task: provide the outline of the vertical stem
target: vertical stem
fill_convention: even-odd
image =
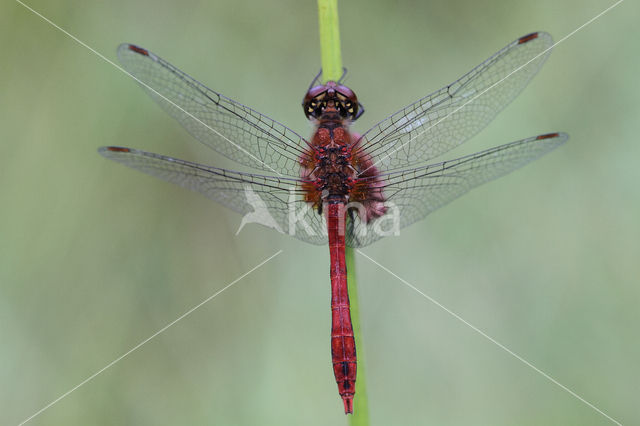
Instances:
[[[318,0],[319,26],[323,82],[331,81],[336,81],[342,76],[342,66],[338,15],[337,4],[337,0]]]
[[[357,352],[357,368],[356,389],[354,397],[354,413],[350,418],[350,426],[365,426],[369,425],[368,399],[366,389],[364,354],[362,340],[362,333],[359,318],[359,304],[355,268],[354,250],[350,247],[346,247],[345,251],[347,274],[347,281],[351,312],[352,324],[354,332]]]
[[[356,391],[354,397],[354,414],[348,417],[351,426],[369,426],[368,402],[365,383],[364,355],[359,317],[359,307],[353,248],[346,247],[345,254],[346,258],[347,280],[351,311],[351,318],[354,332],[357,351],[357,368]],[[343,73],[342,66],[337,0],[318,0],[319,26],[323,82],[339,80]]]

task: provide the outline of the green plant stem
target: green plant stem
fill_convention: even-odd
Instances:
[[[351,316],[356,345],[358,362],[357,369],[356,389],[354,397],[354,414],[349,416],[349,422],[351,426],[369,426],[368,402],[365,384],[364,354],[362,340],[362,333],[360,328],[358,295],[355,270],[354,253],[352,248],[347,247],[345,251],[348,289],[351,309]],[[318,0],[319,26],[323,83],[339,80],[343,72],[342,67],[337,0]]]
[[[323,83],[339,80],[342,74],[342,66],[338,15],[337,4],[337,0],[318,0],[319,27]]]
[[[349,420],[351,426],[368,426],[369,422],[368,399],[366,389],[364,354],[362,340],[362,333],[360,325],[359,304],[355,268],[354,250],[350,247],[346,247],[345,254],[346,258],[347,280],[351,311],[351,316],[355,339],[357,354],[357,372],[356,389],[354,399],[354,413]]]

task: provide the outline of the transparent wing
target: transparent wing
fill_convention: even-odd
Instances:
[[[289,234],[303,241],[319,245],[327,243],[325,219],[311,208],[304,199],[301,189],[302,182],[298,179],[277,177],[237,172],[203,165],[130,148],[114,147],[101,147],[98,151],[102,156],[166,181],[200,193],[243,215],[243,224],[255,222],[273,228],[282,233]],[[296,219],[290,226],[290,217]]]
[[[280,175],[299,176],[299,156],[305,156],[304,149],[307,145],[304,139],[292,130],[273,120],[208,88],[148,50],[129,44],[123,44],[118,47],[117,55],[124,68],[133,75],[153,99],[199,141],[223,155],[241,164]]]
[[[395,170],[423,163],[456,147],[485,127],[496,115],[502,109],[519,94],[541,67],[549,55],[553,40],[548,33],[538,32],[520,38],[511,43],[455,82],[413,103],[382,121],[364,133],[356,149],[371,156],[376,167],[382,170]]]
[[[386,214],[365,224],[357,215],[353,215],[347,229],[347,244],[353,247],[365,246],[387,235],[391,235],[393,230],[402,228],[422,219],[430,213],[457,198],[476,186],[506,174],[538,158],[567,141],[568,135],[564,133],[552,133],[525,139],[496,147],[460,158],[410,170],[393,172],[379,176],[383,181],[381,187],[385,198]],[[356,185],[369,186],[368,178],[358,180]]]

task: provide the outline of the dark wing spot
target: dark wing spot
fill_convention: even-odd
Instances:
[[[130,149],[128,148],[122,147],[111,146],[107,147],[107,150],[113,152],[130,152]]]
[[[537,140],[542,140],[547,139],[554,138],[559,136],[559,133],[548,133],[550,134],[545,134],[537,136],[536,139]]]
[[[147,50],[137,46],[133,45],[128,45],[129,49],[130,50],[137,53],[148,57],[149,53]]]
[[[518,44],[522,44],[538,38],[539,33],[537,32],[536,32],[524,36],[519,39],[518,40]]]

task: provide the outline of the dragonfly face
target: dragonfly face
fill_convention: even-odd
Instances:
[[[302,105],[307,118],[319,120],[322,119],[347,120],[352,121],[357,119],[362,114],[356,95],[352,90],[345,86],[329,80],[326,84],[310,88],[304,98]]]

